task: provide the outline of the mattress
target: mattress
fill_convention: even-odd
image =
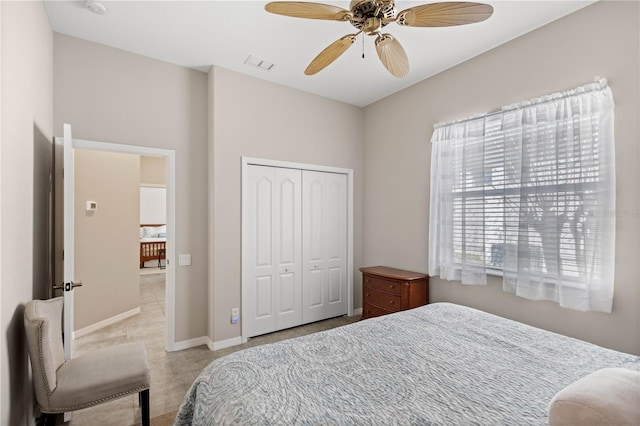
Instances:
[[[436,303],[298,338],[243,350],[213,361],[197,378],[186,395],[176,418],[176,425],[210,425],[237,424],[258,425],[333,424],[337,425],[422,424],[452,425],[470,424],[547,425],[547,409],[554,394],[577,379],[604,367],[620,367],[640,371],[640,357],[615,351],[532,327],[473,309],[446,303]]]

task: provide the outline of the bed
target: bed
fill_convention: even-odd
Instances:
[[[152,266],[162,266],[161,260],[166,260],[166,225],[162,224],[140,224],[140,246],[139,261],[141,269],[145,267],[145,262],[152,261],[158,262]]]
[[[338,328],[272,344],[246,349],[215,360],[201,372],[187,393],[177,415],[175,425],[237,424],[241,425],[348,424],[432,424],[445,425],[480,424],[545,425],[550,401],[558,391],[588,374],[605,367],[620,367],[640,372],[640,357],[619,352],[535,328],[473,309],[447,303],[435,303],[411,310],[366,320]]]

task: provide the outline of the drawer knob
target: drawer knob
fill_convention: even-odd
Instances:
[[[371,282],[371,279],[367,279],[366,281],[367,283]]]
[[[394,285],[390,285],[389,287],[390,289],[394,289]]]
[[[392,301],[391,299],[390,304],[393,305],[394,303],[393,299]]]
[[[370,293],[366,293],[366,295],[364,296],[369,297],[370,295]]]

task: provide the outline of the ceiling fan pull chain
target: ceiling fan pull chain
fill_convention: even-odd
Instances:
[[[363,60],[365,57],[364,48],[365,36],[363,32],[362,35],[362,56]]]

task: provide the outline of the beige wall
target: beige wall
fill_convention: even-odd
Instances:
[[[48,199],[52,133],[53,73],[52,68],[53,36],[42,2],[0,2],[1,14],[1,90],[2,118],[1,141],[2,161],[0,165],[1,181],[1,237],[2,268],[0,279],[1,327],[1,410],[0,425],[30,425],[33,418],[33,392],[30,380],[23,323],[23,305],[33,298],[47,297],[50,272],[48,266],[49,243],[48,239],[49,217]]]
[[[213,294],[213,332],[212,339],[216,342],[240,336],[241,326],[229,323],[231,307],[241,307],[241,156],[350,168],[354,170],[354,294],[356,306],[361,306],[361,279],[357,268],[361,266],[362,250],[362,194],[363,182],[362,157],[363,111],[359,108],[250,77],[221,68],[213,67],[209,79],[213,106],[209,119],[213,121],[213,134],[209,138],[213,157],[210,169],[213,173],[213,233],[214,237]]]
[[[639,33],[639,2],[599,2],[538,30],[521,37],[370,106],[365,111],[365,205],[364,230],[365,236],[364,263],[368,265],[384,264],[423,272],[427,271],[430,140],[434,124],[494,110],[503,105],[588,83],[597,75],[608,78],[616,102],[615,119],[617,175],[617,225],[615,295],[612,314],[584,313],[563,309],[552,303],[528,301],[502,291],[500,281],[494,278],[488,286],[467,286],[434,278],[431,282],[431,300],[460,303],[619,350],[640,354],[640,270],[639,234],[640,180],[638,172],[640,134],[638,129],[640,80]]]
[[[176,342],[207,336],[207,270],[209,261],[207,249],[207,74],[64,35],[54,34],[54,128],[57,135],[61,133],[63,123],[71,123],[74,138],[176,150],[176,254],[192,254],[192,266],[176,266]]]
[[[140,185],[159,185],[161,186],[166,185],[166,161],[164,157],[158,157],[140,156]]]
[[[75,278],[83,282],[83,287],[75,291],[74,331],[81,329],[139,307],[139,199],[140,161],[138,155],[82,150],[76,150],[74,159],[75,229]],[[86,204],[88,200],[97,202],[98,209],[94,212],[86,212]]]

